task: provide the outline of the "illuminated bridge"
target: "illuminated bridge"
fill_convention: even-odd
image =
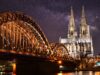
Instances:
[[[67,49],[63,44],[53,43],[49,44],[49,43],[46,37],[42,31],[38,24],[37,25],[35,21],[34,23],[34,19],[33,21],[29,16],[22,14],[24,13],[16,12],[3,12],[5,13],[0,13],[0,58],[6,58],[10,56],[10,58],[11,58],[15,57],[14,58],[19,55],[20,56],[29,56],[34,57],[45,58],[51,61],[54,60],[63,60],[67,61],[72,59],[72,61],[74,61],[73,58],[69,57],[69,54]],[[2,54],[3,53],[5,54]],[[4,55],[6,56],[3,56]]]
[[[36,56],[41,55],[41,56],[47,54],[45,55],[49,55],[50,53],[49,43],[48,42],[44,34],[41,30],[39,26],[29,17],[20,13],[7,12],[5,13],[1,13],[0,16],[0,42],[1,40],[0,47],[0,51],[3,52],[7,52],[19,54],[23,54]]]
[[[5,52],[17,54],[27,55],[38,56],[42,56],[40,57],[45,56],[46,58],[55,57],[56,59],[58,58],[62,58],[66,56],[68,56],[68,52],[66,48],[64,45],[58,44],[57,43],[49,44],[47,39],[46,37],[39,26],[40,25],[38,25],[28,16],[18,12],[17,13],[11,12],[6,12],[4,13],[0,13],[0,42],[1,40],[0,45],[0,52]],[[62,46],[63,48],[64,46],[65,50],[62,50]]]

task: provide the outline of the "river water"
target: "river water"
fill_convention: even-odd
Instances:
[[[81,71],[77,72],[73,72],[63,73],[61,72],[54,75],[100,75],[100,71],[92,72],[94,71]]]

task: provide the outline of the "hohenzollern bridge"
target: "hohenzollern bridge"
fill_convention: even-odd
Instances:
[[[40,57],[46,58],[52,61],[53,60],[67,60],[74,59],[67,54],[69,54],[67,49],[63,44],[55,43],[49,43],[45,35],[37,23],[30,17],[19,12],[2,12],[4,13],[0,13],[0,53],[4,53],[21,55]]]

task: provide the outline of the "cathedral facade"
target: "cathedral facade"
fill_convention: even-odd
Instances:
[[[70,56],[72,57],[76,57],[89,56],[93,56],[94,53],[93,48],[92,38],[90,34],[90,27],[87,23],[85,15],[84,7],[82,7],[82,12],[81,19],[79,27],[79,31],[76,31],[75,20],[74,19],[74,15],[72,7],[71,6],[71,11],[68,27],[68,31],[67,38],[64,38],[60,37],[59,39],[59,43],[61,43],[65,45],[68,50]]]

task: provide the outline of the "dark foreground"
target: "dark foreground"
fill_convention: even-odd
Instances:
[[[0,60],[3,62],[1,63],[6,62],[10,60],[11,61],[16,60],[14,61],[16,65],[16,71],[14,71],[14,74],[19,75],[50,75],[58,73],[60,71],[66,72],[73,71],[75,70],[76,64],[72,63],[74,62],[68,61],[61,63],[63,64],[58,64],[58,62],[56,61],[52,62],[49,60],[45,58],[36,57],[21,55],[16,55],[7,53],[4,53],[0,54]],[[14,70],[9,70],[12,71]],[[13,74],[8,74],[11,75]],[[9,69],[8,67],[7,69]],[[11,67],[10,69],[12,69]]]

